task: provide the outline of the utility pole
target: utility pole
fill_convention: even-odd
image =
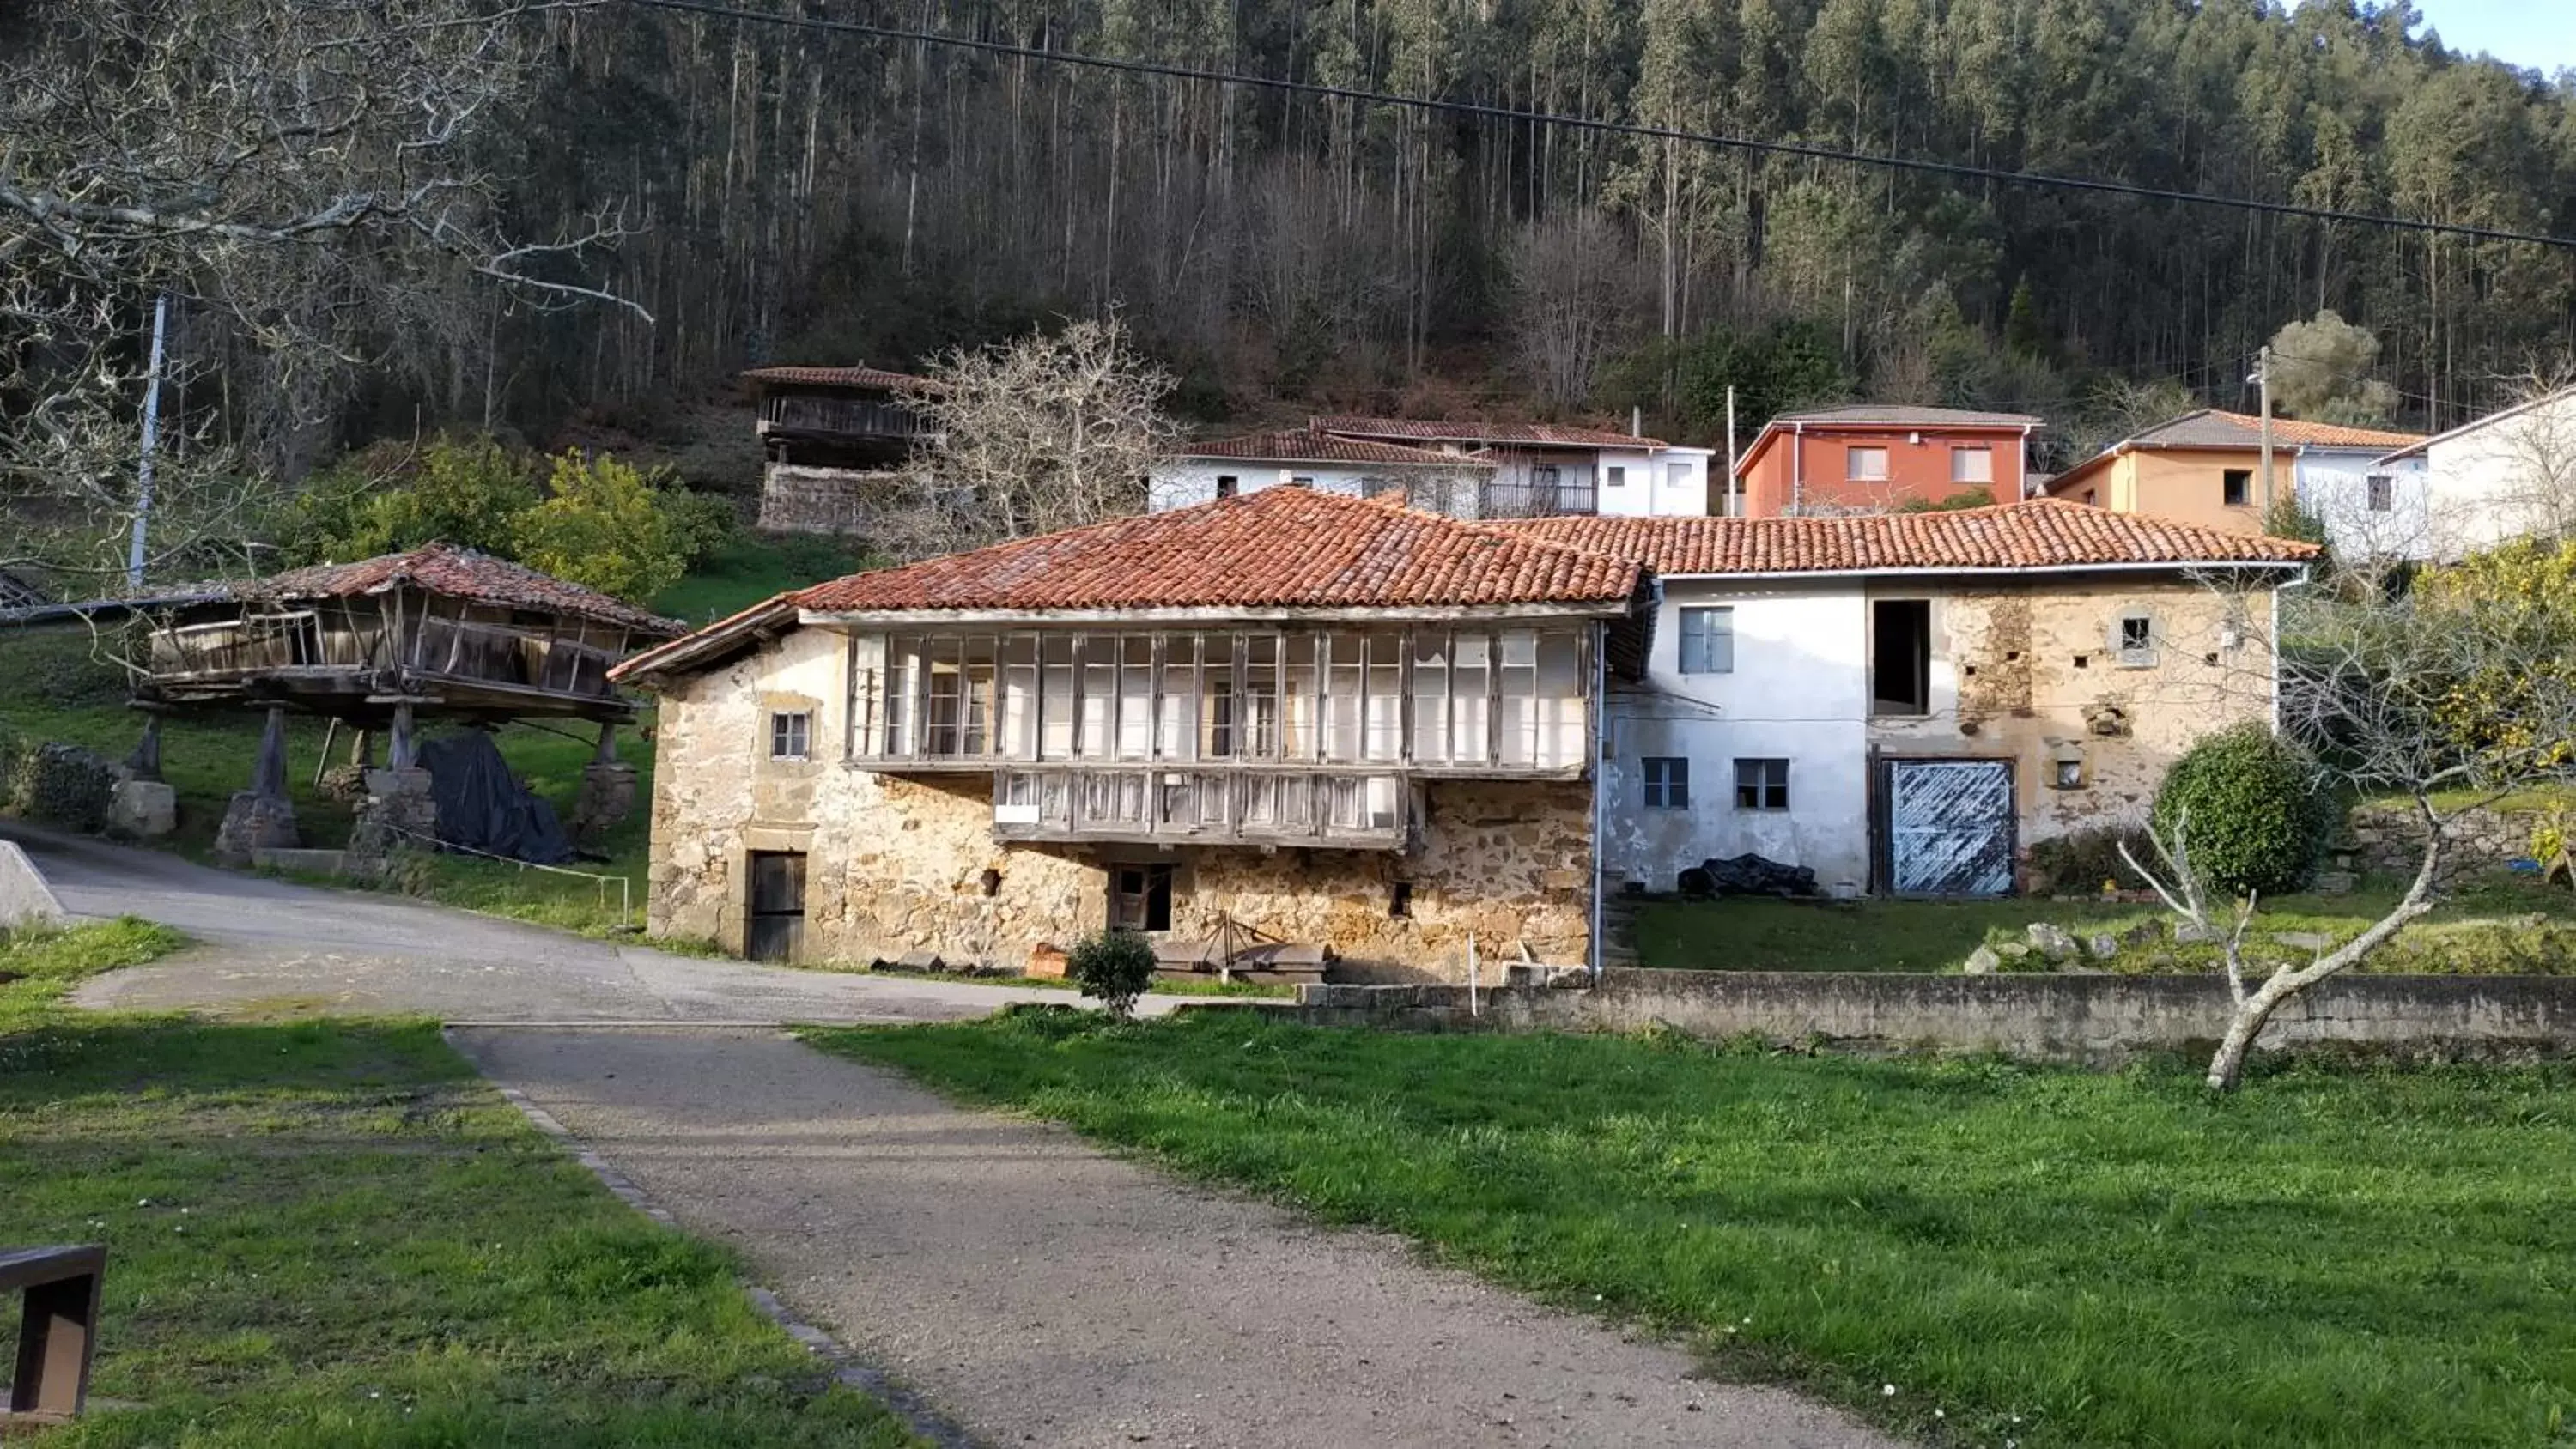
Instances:
[[[1726,395],[1726,469],[1725,492],[1722,516],[1733,517],[1741,516],[1741,506],[1738,494],[1736,434],[1736,388],[1729,384]]]
[[[164,364],[169,299],[166,292],[156,297],[142,416],[137,505],[130,536],[127,576],[128,589],[140,589],[144,576],[148,522],[154,499],[154,469],[158,432],[160,393]]]
[[[2256,378],[2260,392],[2260,472],[2261,526],[2267,529],[2273,513],[2275,494],[2272,385],[2271,372],[2272,349],[2266,344],[2259,352]]]

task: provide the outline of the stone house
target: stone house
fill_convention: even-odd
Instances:
[[[2310,545],[2042,500],[1983,509],[1846,518],[1555,520],[1493,525],[1498,530],[1640,561],[1655,574],[1656,615],[1644,674],[1612,683],[1600,768],[1604,829],[1599,848],[1608,880],[1668,891],[1683,868],[1748,852],[1813,869],[1824,887],[1854,894],[2002,895],[2016,888],[2017,864],[2032,842],[2098,823],[2138,818],[2169,763],[2201,735],[2240,721],[2268,719],[2274,706],[2271,593],[2319,553]]]
[[[864,961],[924,957],[1010,966],[1112,924],[1154,932],[1168,942],[1283,941],[1324,948],[1353,969],[1459,975],[1470,940],[1490,959],[1582,962],[1594,936],[1595,755],[1605,677],[1636,673],[1644,652],[1646,571],[1636,562],[1313,489],[1278,488],[844,578],[783,595],[620,666],[617,678],[660,693],[649,920],[656,934],[709,938],[759,957]]]

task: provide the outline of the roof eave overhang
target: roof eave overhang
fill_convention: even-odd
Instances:
[[[1634,595],[1623,593],[1617,597],[1592,600],[1487,604],[1372,606],[1314,605],[1061,609],[933,608],[903,609],[799,610],[799,624],[856,628],[1224,625],[1353,622],[1377,623],[1452,622],[1464,619],[1576,619],[1615,618],[1629,613]]]
[[[2212,572],[2303,572],[2314,560],[2296,560],[2212,560],[2169,562],[2106,562],[1974,567],[1930,566],[1799,570],[1763,570],[1700,572],[1665,571],[1658,576],[1667,583],[1705,581],[1780,581],[1893,577],[1983,577],[2101,573],[2165,573],[2185,575]]]

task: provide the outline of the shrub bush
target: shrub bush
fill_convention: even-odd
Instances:
[[[1151,982],[1156,965],[1154,950],[1147,938],[1133,931],[1109,930],[1085,938],[1068,953],[1067,974],[1078,983],[1083,996],[1099,999],[1112,1015],[1123,1019],[1131,1014],[1135,1000]]]
[[[2127,890],[2146,889],[2147,882],[2121,858],[2120,849],[2124,842],[2138,859],[2152,864],[2157,857],[2144,829],[2134,825],[2101,825],[2034,842],[2028,852],[2033,888],[2039,894],[2089,894],[2098,892],[2106,879]]]
[[[2333,826],[2333,801],[2321,788],[2308,757],[2261,725],[2247,724],[2203,738],[2172,765],[2158,791],[2151,816],[2158,830],[2169,834],[2176,820],[2182,821],[2191,865],[2213,887],[2236,895],[2285,893],[2306,885]]]

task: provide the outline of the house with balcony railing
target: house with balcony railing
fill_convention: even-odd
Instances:
[[[1632,563],[1306,487],[1275,489],[858,575],[795,592],[622,665],[616,677],[660,692],[654,930],[716,939],[756,953],[864,962],[921,957],[1011,964],[1109,926],[1197,942],[1237,936],[1306,944],[1342,960],[1438,974],[1460,969],[1471,944],[1502,959],[1585,960],[1592,922],[1592,774],[1604,677],[1641,667],[1642,571]]]

